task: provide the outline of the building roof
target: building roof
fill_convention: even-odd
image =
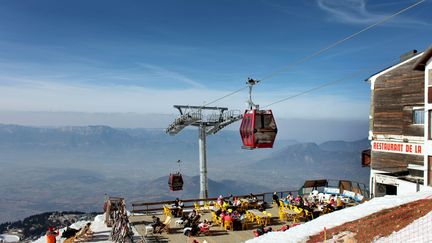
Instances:
[[[426,64],[432,56],[432,44],[424,53],[416,62],[414,65],[414,70],[423,71],[425,70]]]
[[[379,71],[371,75],[367,78],[366,77],[365,81],[369,81],[374,77],[379,76],[384,73],[393,69],[408,62],[421,56],[424,52],[419,53],[415,51],[414,53],[413,51],[410,57],[406,57],[405,55],[401,56],[401,58],[402,60]]]

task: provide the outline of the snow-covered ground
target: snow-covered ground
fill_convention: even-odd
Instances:
[[[354,207],[352,207],[341,210],[325,215],[301,225],[294,227],[287,231],[283,232],[270,232],[262,236],[246,241],[249,243],[278,242],[303,242],[307,241],[308,237],[314,235],[318,234],[326,227],[327,229],[335,227],[351,221],[359,219],[382,210],[394,207],[414,201],[432,196],[432,190],[430,190],[408,195],[400,196],[388,196],[376,198]],[[402,237],[403,236],[394,234],[398,241],[396,242],[432,242],[428,240],[424,241],[420,239],[416,241],[410,241]],[[426,218],[431,216],[426,216],[414,222],[405,228],[411,227],[415,227],[414,224],[420,224],[418,221],[423,220],[429,220],[430,223],[432,218]],[[423,229],[431,234],[432,229]],[[403,230],[396,234],[403,234]],[[418,232],[423,230],[418,229],[419,225],[417,225]],[[390,240],[385,242],[395,242]],[[423,239],[432,239],[431,237]],[[430,224],[422,224],[432,226]]]
[[[19,242],[20,238],[19,237],[15,235],[5,234],[0,234],[0,242],[6,242],[10,243],[15,242]]]
[[[109,243],[113,242],[108,240],[110,229],[105,226],[104,221],[103,215],[99,215],[95,217],[95,218],[91,223],[91,229],[94,233],[94,235],[101,239],[103,238],[107,240],[103,240],[97,242],[105,243]],[[75,229],[79,229],[85,226],[89,221],[79,221],[69,226]],[[62,232],[66,229],[64,228],[59,230],[60,232],[59,236],[57,236],[57,242],[63,242],[65,239],[61,237]],[[46,243],[46,237],[44,236],[33,242],[38,243]]]
[[[97,215],[91,223],[91,229],[94,233],[93,238],[99,243],[111,243],[114,241],[109,240],[109,236],[112,228],[108,228],[104,223],[104,215]],[[76,229],[82,228],[85,224],[89,222],[90,221],[80,221],[78,222],[73,224],[69,227]],[[57,238],[57,242],[62,242],[66,239],[60,237],[62,232],[66,229],[65,228],[61,229],[60,228],[60,233],[58,237]],[[36,243],[46,243],[46,237],[44,236],[33,242]],[[139,235],[136,231],[133,227],[135,237]]]

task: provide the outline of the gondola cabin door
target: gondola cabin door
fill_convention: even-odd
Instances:
[[[252,109],[250,110],[246,110],[243,116],[243,119],[240,128],[240,133],[243,144],[242,148],[248,149],[263,148],[272,148],[276,137],[277,132],[277,128],[276,123],[271,110],[262,110]]]

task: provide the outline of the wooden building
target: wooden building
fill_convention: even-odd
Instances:
[[[427,102],[428,98],[428,77],[431,66],[430,61],[431,49],[421,53],[414,51],[402,55],[399,63],[375,74],[366,80],[370,81],[371,89],[370,125],[369,138],[371,142],[370,165],[371,169],[370,182],[371,195],[376,196],[403,194],[420,190],[424,186],[429,184],[429,165],[428,154],[432,154],[432,149],[427,149],[428,142],[424,135],[430,136],[429,122],[425,118],[430,116],[428,110],[432,109]]]

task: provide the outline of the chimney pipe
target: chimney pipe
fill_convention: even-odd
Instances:
[[[405,53],[400,56],[400,62],[406,61],[406,60],[410,59],[410,58],[415,56],[417,54],[417,50],[412,50],[410,51]]]

